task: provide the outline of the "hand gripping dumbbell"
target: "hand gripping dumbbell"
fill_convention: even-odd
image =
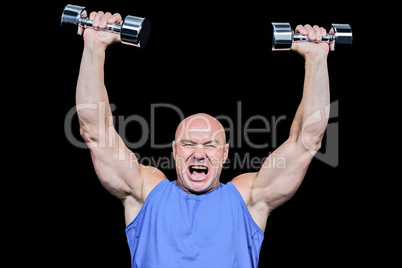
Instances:
[[[87,28],[91,28],[96,30],[105,31],[117,34],[120,34],[122,44],[125,44],[143,48],[146,46],[148,39],[150,31],[150,23],[148,19],[129,15],[125,17],[122,25],[118,24],[107,24],[106,28],[102,29],[93,26],[93,22],[87,17],[83,13],[86,7],[68,4],[64,9],[62,14],[61,21],[61,26],[64,27],[75,26],[78,32],[79,27]]]
[[[290,50],[293,42],[317,42],[309,40],[308,36],[303,35],[299,33],[294,34],[289,23],[278,23],[272,22],[273,30],[273,34],[272,51],[279,51]],[[351,45],[353,39],[352,32],[351,28],[349,24],[333,24],[328,34],[322,38],[321,42],[328,43],[331,51],[335,51],[335,44]]]

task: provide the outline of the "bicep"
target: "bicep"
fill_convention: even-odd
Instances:
[[[306,173],[308,167],[314,155],[310,152],[306,150],[301,141],[297,139],[290,138],[272,153],[265,161],[254,180],[253,185],[253,199],[257,202],[263,202],[267,204],[270,210],[279,206],[291,198],[295,193],[299,187]]]

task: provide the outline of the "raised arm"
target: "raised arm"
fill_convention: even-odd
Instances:
[[[302,55],[305,59],[305,78],[302,99],[292,124],[289,137],[286,142],[274,151],[266,160],[258,173],[250,173],[239,176],[233,180],[243,197],[250,212],[257,224],[264,230],[268,215],[271,211],[291,198],[299,187],[304,177],[308,167],[316,152],[320,149],[321,143],[328,121],[325,113],[329,113],[329,83],[327,65],[328,44],[307,42],[305,43],[294,43],[292,50]],[[309,36],[310,40],[320,40],[321,36],[325,36],[326,32],[323,28],[299,25],[295,31]]]
[[[76,95],[77,112],[80,125],[80,133],[90,149],[92,159],[96,173],[102,184],[109,192],[121,200],[126,207],[132,205],[138,210],[138,209],[155,183],[164,177],[162,173],[156,169],[152,168],[148,168],[138,164],[136,157],[126,146],[114,129],[111,110],[109,104],[108,96],[104,82],[104,72],[105,52],[107,47],[112,44],[119,42],[120,36],[102,31],[87,29],[84,32],[84,48],[77,86]],[[92,12],[90,18],[96,27],[104,28],[107,23],[121,23],[121,18],[120,14],[114,14],[99,12],[98,13]],[[126,210],[126,218],[128,222],[135,212],[130,212],[128,216]]]

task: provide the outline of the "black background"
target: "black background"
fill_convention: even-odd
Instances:
[[[13,128],[24,127],[19,141],[23,146],[18,152],[16,173],[24,177],[24,196],[27,197],[20,208],[13,211],[19,218],[19,232],[24,238],[14,240],[15,250],[26,257],[19,259],[46,267],[130,267],[130,257],[124,230],[123,206],[100,185],[92,165],[88,149],[77,148],[68,141],[64,127],[66,115],[75,104],[75,91],[83,45],[82,38],[60,28],[60,16],[65,5],[69,3],[86,6],[88,11],[100,10],[144,17],[151,19],[151,33],[147,48],[143,50],[120,44],[107,48],[105,80],[110,100],[116,107],[114,115],[126,118],[133,115],[141,115],[149,124],[151,120],[151,105],[161,103],[175,105],[187,116],[201,111],[215,116],[224,114],[236,121],[238,103],[241,102],[242,125],[249,118],[256,115],[286,117],[277,127],[277,140],[278,146],[287,139],[290,125],[301,98],[304,75],[304,59],[292,52],[271,52],[267,32],[272,21],[290,22],[293,28],[298,24],[315,24],[328,28],[331,23],[350,23],[354,34],[354,43],[351,48],[330,53],[328,60],[332,101],[339,101],[339,116],[330,119],[330,123],[339,125],[339,165],[335,168],[314,158],[299,190],[291,200],[270,215],[261,251],[259,267],[292,267],[296,265],[314,267],[342,266],[346,263],[356,265],[366,262],[372,263],[379,257],[367,250],[373,238],[366,216],[376,203],[367,189],[372,183],[367,174],[367,142],[361,135],[374,119],[369,115],[371,102],[367,88],[377,86],[371,78],[375,73],[370,66],[378,55],[368,55],[366,16],[373,10],[371,6],[347,6],[348,2],[339,2],[330,5],[317,2],[290,3],[234,2],[201,2],[113,1],[59,1],[34,6],[47,17],[42,26],[16,39],[30,39],[30,43],[18,49],[23,56],[11,69],[26,72],[26,76],[15,78],[13,83],[24,87],[26,94],[17,93],[13,103],[21,99],[28,101]],[[169,143],[181,118],[172,109],[155,109],[155,139],[157,143]],[[252,156],[263,157],[277,148],[254,149],[246,144],[242,136],[242,146],[235,145],[230,148],[229,158],[248,153]],[[171,149],[153,149],[148,141],[144,146],[134,151],[141,156],[170,156]],[[141,137],[136,123],[130,123],[126,129],[126,138],[133,143]],[[226,182],[239,174],[257,169],[244,170],[227,168],[223,172],[221,181]],[[249,135],[254,143],[271,142],[271,134],[258,133]],[[79,140],[78,118],[72,119],[72,133]],[[175,171],[171,168],[163,171],[170,180],[175,179]],[[258,121],[252,127],[263,127]],[[33,17],[26,15],[27,21]]]

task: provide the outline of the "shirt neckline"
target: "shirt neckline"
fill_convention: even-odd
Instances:
[[[188,193],[182,188],[177,184],[177,179],[176,181],[175,179],[174,184],[178,189],[178,190],[182,196],[186,199],[199,200],[201,200],[215,192],[219,190],[225,184],[220,183],[220,185],[211,191],[207,193],[199,195],[194,194],[190,194]]]

